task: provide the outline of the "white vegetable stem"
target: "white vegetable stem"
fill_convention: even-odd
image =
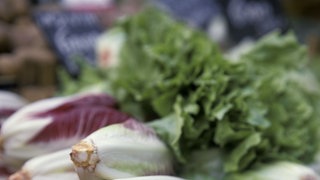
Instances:
[[[126,178],[116,179],[117,180],[185,180],[183,179],[178,177],[170,176],[165,176],[159,175],[157,176],[143,176],[130,178]]]
[[[96,54],[98,58],[98,63],[99,67],[106,68],[117,66],[119,62],[119,54],[122,47],[126,39],[125,34],[121,29],[114,28],[103,34],[98,38],[95,49],[96,49]]]
[[[102,179],[109,179],[124,178],[148,175],[168,175],[172,173],[172,165],[170,153],[165,144],[158,139],[152,130],[140,123],[131,119],[124,123],[111,125],[96,131],[80,142],[72,147],[71,158],[81,180]]]
[[[117,115],[122,113],[112,109],[116,103],[113,98],[103,93],[92,93],[62,97],[56,97],[40,100],[32,103],[22,108],[11,116],[3,123],[0,135],[0,156],[2,155],[2,161],[11,166],[16,170],[26,161],[31,158],[53,152],[70,147],[95,130],[113,121],[111,114]],[[122,117],[124,122],[127,117]],[[107,107],[111,109],[113,110],[107,110]]]
[[[282,161],[284,162],[279,162],[273,163],[263,166],[256,170],[252,170],[245,173],[236,178],[232,178],[235,180],[255,179],[264,180],[320,180],[320,178],[312,169],[300,164],[295,164],[297,163]]]
[[[68,177],[73,175],[73,176],[77,177],[76,174],[73,169],[73,164],[71,160],[70,162],[69,155],[70,150],[69,148],[67,149],[61,150],[57,152],[51,153],[33,158],[27,161],[23,166],[21,170],[15,173],[9,177],[9,180],[29,180],[41,177],[47,177],[64,176],[64,175]]]
[[[1,91],[0,89],[0,108],[9,108],[18,109],[24,106],[28,103],[24,98],[14,93],[7,91]]]

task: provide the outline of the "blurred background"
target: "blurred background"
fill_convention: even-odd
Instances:
[[[320,52],[320,1],[312,0],[203,0],[185,0],[181,1],[169,0],[151,0],[147,1],[139,0],[29,0],[0,0],[0,89],[13,91],[21,95],[31,102],[37,100],[55,95],[60,87],[61,77],[60,70],[73,81],[77,81],[85,65],[95,69],[103,59],[108,57],[108,53],[104,48],[108,42],[104,42],[103,34],[117,21],[124,17],[133,15],[144,8],[152,6],[163,10],[177,20],[206,33],[212,41],[218,43],[223,51],[227,51],[236,47],[255,41],[267,33],[276,30],[283,32],[293,31],[297,36],[300,42],[306,45],[311,57],[317,57]],[[84,65],[78,66],[76,59],[80,59],[87,61]]]

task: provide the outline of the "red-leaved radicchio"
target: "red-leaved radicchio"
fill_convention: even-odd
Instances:
[[[0,91],[0,127],[1,129],[1,124],[16,111],[27,104],[27,101],[23,98],[16,94],[8,91]]]
[[[111,124],[124,122],[130,117],[116,109],[116,101],[110,96],[100,93],[102,94],[92,94],[78,95],[66,97],[57,97],[41,100],[28,105],[21,109],[15,113],[3,123],[0,139],[2,147],[2,157],[4,161],[11,166],[18,168],[27,160],[33,157],[63,149],[70,147],[86,136],[98,129]]]

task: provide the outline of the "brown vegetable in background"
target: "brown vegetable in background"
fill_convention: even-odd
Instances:
[[[31,1],[27,0],[0,0],[0,87],[20,93],[28,99],[32,101],[53,96],[55,92],[56,77],[55,73],[56,61],[55,55],[51,52],[44,36],[33,20],[31,14],[31,12],[37,8],[32,6]]]
[[[9,36],[10,28],[8,24],[4,22],[0,22],[0,53],[7,53],[11,51],[12,50],[12,46]]]
[[[20,23],[16,23],[12,28],[12,32],[10,33],[10,37],[14,47],[16,48],[21,47],[46,47],[47,45],[47,43],[44,38],[42,33],[39,29],[35,24],[30,22],[30,23],[25,19],[21,19]]]
[[[13,22],[16,18],[21,16],[25,16],[29,15],[30,9],[29,1],[27,0],[1,0],[0,3],[0,19],[7,22]]]
[[[57,89],[56,88],[55,86],[22,86],[18,91],[18,93],[29,101],[32,102],[43,99],[51,97],[55,94]]]
[[[24,68],[19,72],[19,76],[18,83],[20,85],[37,85],[41,86],[54,85],[56,81],[55,76],[55,72],[56,64],[57,64],[55,55],[49,50],[45,48],[39,48],[32,47],[28,48],[20,48],[15,51],[17,58],[21,60],[23,62],[22,64]]]
[[[1,54],[0,57],[0,75],[14,75],[14,76],[18,74],[18,73],[21,68],[21,61],[18,60],[15,55],[11,54]]]
[[[28,25],[33,24],[33,19],[32,21],[31,17],[27,16],[24,16],[17,18],[14,22],[13,24],[17,26],[22,25]]]
[[[30,5],[28,0],[7,0],[8,2],[9,7],[13,13],[13,15],[16,19],[16,17],[25,16],[29,15],[30,9]]]
[[[0,20],[8,22],[11,22],[13,19],[14,14],[10,7],[10,5],[9,0],[0,0]]]

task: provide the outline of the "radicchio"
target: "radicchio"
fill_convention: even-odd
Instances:
[[[11,173],[6,167],[0,165],[0,179],[7,179]]]
[[[16,111],[27,104],[27,101],[23,98],[16,94],[12,92],[6,91],[0,91],[0,127],[1,129],[1,124]]]
[[[173,172],[173,164],[170,151],[166,145],[160,140],[152,129],[141,122],[133,119],[130,119],[124,122],[111,125],[100,129],[94,132],[73,146],[70,155],[70,157],[79,176],[80,180],[95,179],[111,179],[126,178],[138,176],[157,175],[171,175]]]
[[[2,141],[3,156],[5,161],[9,164],[18,168],[22,163],[31,158],[40,155],[52,152],[70,147],[74,144],[94,131],[98,129],[111,124],[124,122],[130,117],[116,109],[117,102],[112,97],[105,94],[86,94],[67,97],[56,97],[35,102],[21,109],[15,113],[4,123],[0,137]]]
[[[48,143],[55,140],[60,139],[74,138],[75,137],[83,138],[89,134],[100,128],[104,127],[111,124],[122,122],[128,119],[129,116],[117,110],[107,107],[101,107],[97,106],[89,107],[85,106],[71,109],[67,111],[38,114],[34,116],[34,120],[36,120],[50,116],[52,117],[52,122],[46,126],[40,131],[31,139],[30,139],[29,143],[46,142]]]

